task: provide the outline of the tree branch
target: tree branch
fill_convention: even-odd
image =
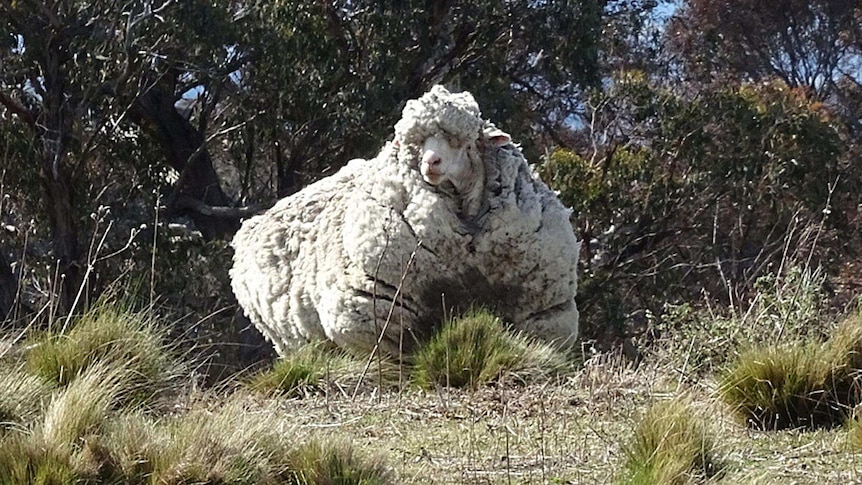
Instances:
[[[259,212],[264,208],[256,206],[234,207],[212,206],[205,204],[199,200],[186,195],[182,195],[174,202],[173,210],[182,209],[191,210],[206,216],[228,219],[240,219],[252,216]]]
[[[0,103],[13,113],[17,115],[30,127],[35,128],[35,119],[32,112],[16,100],[0,90]]]

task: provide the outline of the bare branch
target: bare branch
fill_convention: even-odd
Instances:
[[[36,127],[35,119],[32,113],[24,106],[19,102],[0,90],[0,103],[13,113],[19,116],[29,127]]]
[[[252,216],[261,211],[263,207],[254,206],[236,207],[226,207],[212,206],[205,204],[199,200],[183,194],[174,203],[172,209],[189,209],[205,216],[227,219],[240,219]]]

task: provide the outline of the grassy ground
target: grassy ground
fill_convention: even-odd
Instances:
[[[625,458],[624,446],[647,409],[654,404],[682,395],[690,399],[697,414],[705,418],[710,432],[714,434],[724,473],[713,480],[718,483],[862,483],[862,456],[848,449],[849,432],[841,427],[832,430],[767,432],[746,429],[728,407],[715,397],[716,384],[707,379],[680,387],[672,369],[643,366],[635,370],[607,356],[594,358],[568,376],[524,386],[494,385],[474,389],[394,389],[380,394],[368,387],[353,399],[350,390],[324,380],[317,391],[302,397],[268,397],[258,394],[228,396],[228,392],[193,391],[178,401],[185,412],[233,406],[231,399],[243,400],[244,413],[266,417],[272,428],[290,436],[294,442],[332,439],[353,444],[353,448],[375,457],[394,473],[393,483],[619,483]]]
[[[677,378],[667,369],[643,368],[636,370],[621,365],[617,359],[587,361],[585,368],[557,381],[512,388],[485,387],[474,391],[442,389],[438,391],[412,390],[359,396],[354,400],[333,388],[326,394],[298,399],[281,399],[278,405],[285,418],[309,434],[350,438],[359,448],[381,452],[388,463],[396,469],[401,483],[619,483],[625,455],[623,446],[648,407],[682,394],[692,400],[696,413],[704,418],[716,441],[718,454],[723,463],[723,474],[713,479],[718,483],[862,483],[862,456],[848,450],[848,433],[843,427],[831,430],[763,432],[746,429],[728,407],[714,397],[715,384],[707,381],[688,388],[677,388]]]
[[[742,321],[684,314],[636,367],[615,353],[565,357],[549,348],[502,332],[498,319],[484,315],[463,325],[448,325],[410,366],[359,358],[319,345],[308,346],[261,374],[238,376],[217,388],[202,389],[191,375],[195,368],[145,312],[138,313],[107,303],[57,333],[15,334],[0,340],[0,483],[231,483],[349,484],[370,483],[460,483],[635,484],[658,483],[798,484],[862,483],[862,423],[845,417],[859,414],[862,343],[862,312],[851,312],[842,322],[811,319],[818,309],[783,313],[778,327],[769,306],[761,309],[764,316]],[[796,376],[811,371],[819,380],[804,388],[810,396],[834,398],[836,427],[804,429],[810,418],[779,432],[745,426],[744,406],[764,407],[770,393],[783,400],[799,386],[785,385],[788,368]],[[798,366],[798,359],[771,358],[769,377],[754,378],[756,391],[722,395],[723,382],[733,369],[760,369],[760,356],[785,355],[788,347],[817,353],[828,366]],[[745,327],[750,335],[724,332]]]

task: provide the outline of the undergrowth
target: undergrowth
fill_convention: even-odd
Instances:
[[[59,329],[38,335],[29,343],[25,358],[28,372],[61,386],[67,385],[93,365],[98,364],[120,366],[127,370],[135,391],[128,396],[131,400],[142,402],[169,390],[173,381],[184,373],[184,365],[173,345],[168,344],[166,327],[159,325],[149,311],[136,311],[123,304],[108,302],[100,302],[83,315],[71,321],[68,330]]]
[[[280,401],[238,391],[221,398],[213,392],[197,391],[189,373],[179,372],[187,368],[178,362],[173,345],[165,341],[165,333],[146,312],[135,312],[121,305],[102,303],[63,329],[45,333],[24,342],[25,351],[6,352],[0,366],[0,476],[0,484],[39,483],[116,483],[143,484],[221,483],[225,484],[280,483],[391,483],[394,479],[382,460],[356,450],[344,441],[313,438],[280,416]],[[169,384],[174,400],[171,406],[154,405]]]
[[[656,317],[650,335],[654,339],[647,350],[647,359],[681,368],[686,375],[700,377],[722,370],[747,349],[775,344],[825,338],[828,334],[831,322],[827,311],[828,303],[824,286],[826,276],[822,271],[790,266],[779,273],[759,277],[749,301],[735,303],[726,308],[714,308],[708,304],[699,306],[689,303],[666,305],[663,312]]]

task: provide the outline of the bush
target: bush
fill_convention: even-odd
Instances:
[[[707,432],[703,421],[694,414],[689,404],[680,399],[656,403],[646,413],[636,428],[630,441],[624,446],[625,460],[619,482],[625,484],[681,484],[688,483],[694,478],[706,478],[716,475],[720,469],[714,440]]]
[[[513,335],[505,329],[501,320],[486,310],[474,310],[461,317],[449,320],[430,341],[418,349],[413,358],[413,380],[421,387],[432,387],[436,385],[456,387],[475,387],[495,381],[508,374],[536,377],[560,371],[565,365],[565,357],[548,345],[542,344],[521,335]]]
[[[658,315],[666,302],[677,304],[706,297],[725,304],[748,300],[758,279],[788,260],[829,264],[842,249],[841,231],[852,227],[848,216],[855,214],[854,188],[858,183],[842,129],[814,96],[779,81],[730,87],[711,87],[692,97],[662,88],[640,71],[621,71],[608,80],[608,88],[594,92],[587,101],[589,123],[567,147],[551,151],[537,168],[564,203],[574,208],[573,223],[582,238],[582,278],[578,299],[584,317],[582,333],[588,338],[623,336],[633,331],[625,316],[645,308]]]

